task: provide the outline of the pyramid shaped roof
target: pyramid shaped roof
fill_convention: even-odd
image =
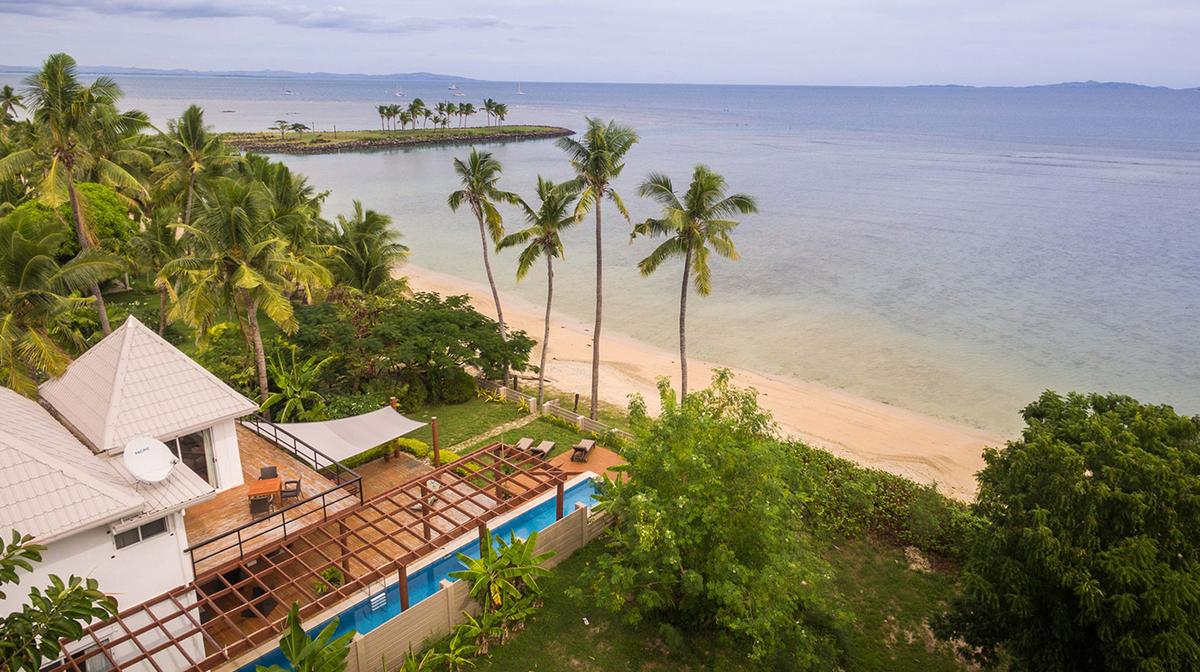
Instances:
[[[121,453],[129,440],[140,435],[166,439],[208,427],[219,421],[248,414],[257,410],[257,405],[230,387],[132,316],[123,324],[73,362],[63,375],[41,385],[40,394],[58,416],[97,452]]]

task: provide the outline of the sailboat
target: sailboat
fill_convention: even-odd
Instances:
[[[517,85],[516,91],[516,95],[525,95],[525,94],[521,88],[521,84],[519,82]]]
[[[394,95],[397,97],[405,97],[406,93],[403,91],[402,87],[397,86],[395,90]]]
[[[448,90],[458,90],[458,88],[456,84],[452,82],[448,84]]]
[[[285,89],[283,92],[283,95],[291,96],[298,95],[297,93],[289,89]]]

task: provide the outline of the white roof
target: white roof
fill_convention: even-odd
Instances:
[[[219,421],[248,414],[257,410],[257,405],[231,388],[131,315],[122,325],[74,361],[63,375],[43,384],[40,389],[41,397],[51,405],[56,414],[96,451],[120,453],[128,441],[138,435],[166,439],[205,428]]]
[[[176,509],[211,497],[215,490],[185,466],[177,466],[165,481],[155,484],[139,483],[125,470],[118,457],[96,456],[39,404],[8,389],[0,387],[0,530],[15,529],[44,543],[80,530],[106,524],[127,525],[146,517]]]
[[[384,406],[378,410],[350,417],[327,421],[288,423],[274,423],[275,427],[281,428],[334,460],[341,461],[420,428],[427,424],[407,418],[389,406]],[[271,429],[265,426],[261,433],[269,438]],[[253,424],[245,423],[246,427],[252,431],[256,429]]]

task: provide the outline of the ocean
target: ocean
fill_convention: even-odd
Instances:
[[[376,105],[423,99],[479,102],[488,96],[510,105],[508,121],[582,128],[585,116],[622,120],[642,134],[617,185],[636,220],[655,214],[654,206],[634,195],[635,185],[650,171],[666,172],[684,189],[693,164],[704,163],[726,176],[731,189],[756,195],[762,212],[744,218],[735,233],[742,260],[714,262],[713,296],[689,300],[689,355],[821,383],[897,405],[1010,435],[1022,426],[1018,411],[1045,389],[1118,392],[1200,413],[1200,92],[1146,89],[975,89],[955,87],[870,88],[523,83],[518,97],[515,83],[459,83],[464,97],[452,98],[444,82],[148,76],[118,76],[129,106],[145,110],[160,124],[195,101],[218,130],[262,130],[282,118],[323,129],[378,128]],[[450,160],[469,151],[461,146],[282,158],[329,193],[327,215],[348,211],[353,198],[392,216],[419,265],[479,282],[483,279],[477,230],[467,214],[451,214],[444,201],[456,185]],[[605,328],[671,348],[676,341],[679,266],[672,262],[653,278],[641,278],[634,266],[653,243],[629,240],[629,226],[607,207]],[[566,262],[556,267],[556,309],[590,323],[593,285],[590,223],[566,235]],[[504,165],[503,187],[531,197],[536,177],[569,178],[565,157],[550,140],[488,145]],[[545,282],[537,273],[517,284],[514,253],[504,252],[495,263],[503,291],[542,302]],[[521,225],[515,208],[505,211],[509,228]],[[20,76],[0,74],[0,83],[16,83]]]

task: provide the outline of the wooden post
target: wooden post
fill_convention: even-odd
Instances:
[[[428,489],[424,483],[420,484],[421,502],[421,507],[424,539],[427,541],[431,539],[431,527],[429,523],[429,514],[431,505],[429,499]]]
[[[440,467],[440,451],[437,416],[433,416],[430,423],[432,436],[433,464],[435,468]]]
[[[486,524],[482,523],[478,526],[478,530],[480,549],[480,556],[483,557],[491,541],[491,534]]]
[[[578,413],[579,404],[580,400],[580,396],[577,392],[574,396],[574,407],[573,412]]]
[[[349,578],[350,569],[349,564],[348,547],[345,541],[345,536],[347,532],[347,528],[344,522],[340,521],[338,523],[339,540],[337,545],[341,548],[342,560],[342,568],[345,578]]]
[[[410,605],[408,580],[407,575],[407,567],[401,564],[398,569],[398,580],[400,601],[401,611],[407,611]]]
[[[398,398],[392,395],[389,399],[389,404],[394,410],[398,410]]]
[[[556,486],[556,520],[562,520],[564,513],[564,484],[560,481]]]

